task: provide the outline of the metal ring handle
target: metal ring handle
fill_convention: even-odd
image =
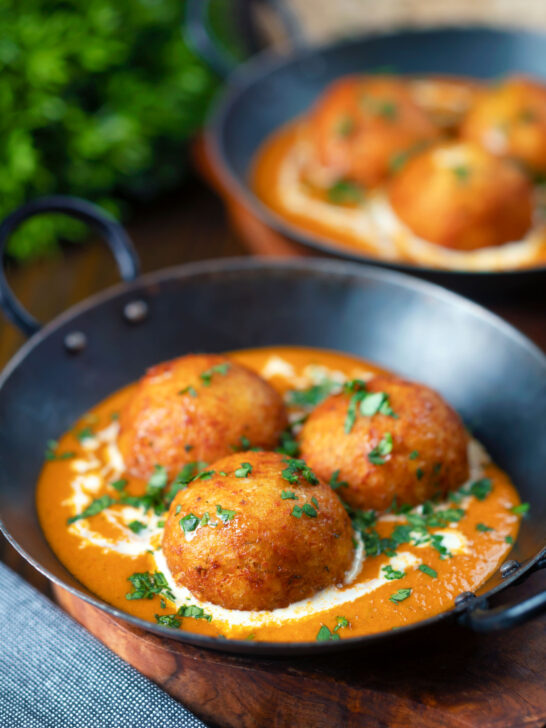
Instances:
[[[7,216],[0,225],[0,254],[2,260],[9,237],[22,222],[35,215],[50,212],[62,213],[83,221],[105,239],[114,257],[123,280],[132,282],[139,274],[139,260],[132,241],[122,226],[101,208],[80,198],[65,196],[49,196],[34,200],[22,206]],[[29,314],[16,298],[8,284],[5,274],[3,264],[0,264],[0,306],[7,318],[27,336],[31,336],[41,328],[41,324]]]
[[[188,44],[208,65],[215,72],[222,78],[227,77],[237,66],[236,60],[218,44],[210,29],[208,20],[210,0],[186,0],[186,8],[183,34]],[[286,0],[261,0],[273,8],[275,13],[280,19],[292,48],[299,49],[306,45],[299,21]],[[243,7],[245,14],[242,20],[248,34],[253,28],[248,16],[250,1],[246,0]],[[250,48],[255,49],[256,43],[252,42]]]
[[[546,590],[522,600],[516,600],[494,608],[489,608],[486,600],[475,600],[459,618],[461,623],[477,632],[485,633],[513,627],[528,621],[546,612]],[[546,568],[546,551],[532,568],[520,580],[526,579],[528,575],[539,569]]]

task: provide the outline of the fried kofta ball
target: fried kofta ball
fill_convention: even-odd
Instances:
[[[301,455],[319,477],[337,487],[340,497],[355,508],[384,510],[394,502],[415,505],[459,487],[468,479],[467,435],[458,414],[434,391],[423,385],[388,376],[377,376],[365,384],[357,381],[345,386],[351,390],[329,397],[312,412],[303,427],[300,437]]]
[[[225,356],[204,354],[184,356],[152,367],[141,380],[120,414],[120,434],[118,443],[128,471],[136,477],[149,478],[156,464],[164,466],[172,477],[188,462],[202,461],[209,463],[237,449],[252,447],[273,448],[277,443],[280,434],[287,424],[287,415],[280,395],[259,375]]]
[[[416,104],[427,113],[427,114],[438,127],[449,132],[454,132],[470,109],[477,101],[483,91],[483,86],[474,80],[464,78],[444,76],[429,76],[422,78],[414,78],[408,82],[411,95]]]
[[[273,452],[248,452],[233,454],[214,463],[210,468],[215,472],[207,479],[195,480],[173,500],[164,530],[163,553],[176,583],[189,589],[197,598],[232,609],[249,610],[273,610],[311,596],[325,587],[343,583],[345,572],[350,568],[353,557],[352,526],[343,505],[329,486],[320,482],[301,460],[295,460]]]
[[[546,85],[530,79],[514,77],[502,84],[492,88],[471,108],[462,125],[462,136],[481,145],[491,153],[502,157],[506,157],[519,161],[529,170],[540,175],[546,174]]]
[[[309,116],[302,133],[310,149],[309,163],[305,172],[308,181],[321,187],[343,180],[369,187],[377,186],[387,177],[400,156],[420,145],[436,139],[439,133],[433,123],[412,99],[409,89],[402,81],[386,76],[345,78],[332,84],[321,97]],[[337,188],[333,186],[330,191],[334,192]]]
[[[416,235],[437,245],[462,251],[468,251],[519,240],[525,236],[532,224],[533,204],[533,189],[530,179],[512,162],[495,157],[476,144],[461,142],[449,142],[429,149],[412,158],[391,181],[389,188],[389,198],[391,206],[398,217]]]

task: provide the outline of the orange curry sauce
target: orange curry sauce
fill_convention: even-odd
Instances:
[[[434,506],[438,508],[464,508],[465,515],[449,527],[456,530],[466,547],[448,557],[429,545],[420,546],[404,543],[397,550],[414,555],[428,569],[408,568],[401,578],[386,581],[362,596],[308,615],[282,622],[257,625],[251,622],[232,624],[225,620],[185,617],[179,621],[183,630],[225,638],[245,638],[270,641],[314,641],[323,625],[342,639],[391,629],[423,620],[453,607],[455,598],[460,592],[476,590],[495,571],[511,549],[519,528],[519,517],[510,510],[519,503],[518,494],[506,475],[495,465],[486,463],[481,477],[490,479],[490,491],[480,498],[469,495]],[[111,550],[108,544],[128,538],[138,542],[139,535],[120,525],[111,515],[127,506],[115,504],[95,515],[78,521],[80,531],[68,525],[66,520],[81,512],[95,499],[106,496],[117,502],[121,494],[143,495],[147,484],[118,471],[123,465],[118,458],[115,479],[109,467],[115,440],[117,413],[130,395],[133,384],[109,397],[80,419],[72,430],[61,437],[44,466],[37,488],[37,505],[40,521],[47,539],[60,560],[90,590],[106,601],[131,614],[153,622],[157,615],[174,615],[178,605],[159,595],[143,599],[126,599],[133,588],[128,579],[133,573],[157,571],[153,553],[161,544],[161,516],[153,516],[156,529],[149,551],[133,554]],[[312,364],[352,379],[383,371],[372,364],[344,354],[321,350],[285,347],[235,351],[232,358],[261,373],[265,370],[272,385],[281,392],[302,387],[302,377]],[[368,580],[376,580],[384,566],[390,563],[388,554],[364,557],[361,569],[353,582],[334,591],[353,589]],[[379,520],[374,527],[381,536],[388,536],[398,524],[405,523],[406,516],[388,514],[386,520]],[[401,601],[391,600],[391,596],[400,590],[409,595]],[[81,536],[89,531],[99,538],[92,542]],[[139,520],[145,521],[149,516],[140,508]],[[129,482],[119,491],[119,479]],[[101,431],[111,432],[109,438],[101,436]]]

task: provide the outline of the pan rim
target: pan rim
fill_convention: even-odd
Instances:
[[[394,38],[401,36],[438,35],[446,33],[468,33],[476,32],[505,37],[517,35],[536,38],[546,43],[546,32],[520,28],[513,30],[473,24],[462,24],[445,27],[397,29],[393,31],[360,34],[356,37],[303,47],[283,56],[269,48],[261,51],[235,68],[223,90],[219,93],[212,105],[204,130],[205,145],[214,160],[222,182],[246,208],[269,227],[309,249],[320,252],[345,260],[367,264],[416,275],[429,275],[438,279],[452,277],[477,281],[498,280],[504,277],[514,282],[546,273],[546,264],[525,268],[495,271],[487,270],[470,271],[409,264],[403,261],[392,261],[353,250],[325,235],[316,234],[288,221],[279,213],[272,210],[255,195],[249,184],[240,180],[228,160],[223,139],[225,123],[240,95],[247,92],[263,78],[287,65],[301,61],[316,54],[335,53],[338,49],[359,45],[370,40]]]
[[[179,265],[148,273],[129,283],[122,282],[97,293],[74,305],[53,319],[29,339],[10,360],[0,375],[0,393],[14,371],[44,340],[69,323],[97,306],[128,294],[174,280],[183,280],[202,275],[214,276],[225,273],[244,273],[260,271],[270,275],[288,273],[306,272],[319,275],[381,280],[437,299],[465,310],[468,315],[474,316],[501,331],[529,354],[546,370],[546,355],[524,335],[497,315],[460,295],[429,282],[395,271],[338,260],[305,259],[301,260],[274,260],[242,257],[238,258],[222,258]],[[113,617],[139,628],[183,643],[232,654],[284,656],[328,653],[364,647],[393,635],[390,631],[355,637],[333,642],[254,642],[243,640],[221,639],[179,630],[173,630],[133,616],[103,601],[98,597],[75,586],[70,586],[39,563],[13,538],[0,516],[0,529],[8,541],[27,561],[50,581]],[[486,599],[501,591],[531,570],[544,554],[544,547],[498,584],[478,598]],[[410,632],[462,614],[466,608],[462,605],[396,630],[396,635]]]

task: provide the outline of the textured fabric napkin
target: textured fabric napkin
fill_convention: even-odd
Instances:
[[[203,723],[156,685],[119,658],[45,597],[0,562],[0,727],[8,728],[206,728]]]

